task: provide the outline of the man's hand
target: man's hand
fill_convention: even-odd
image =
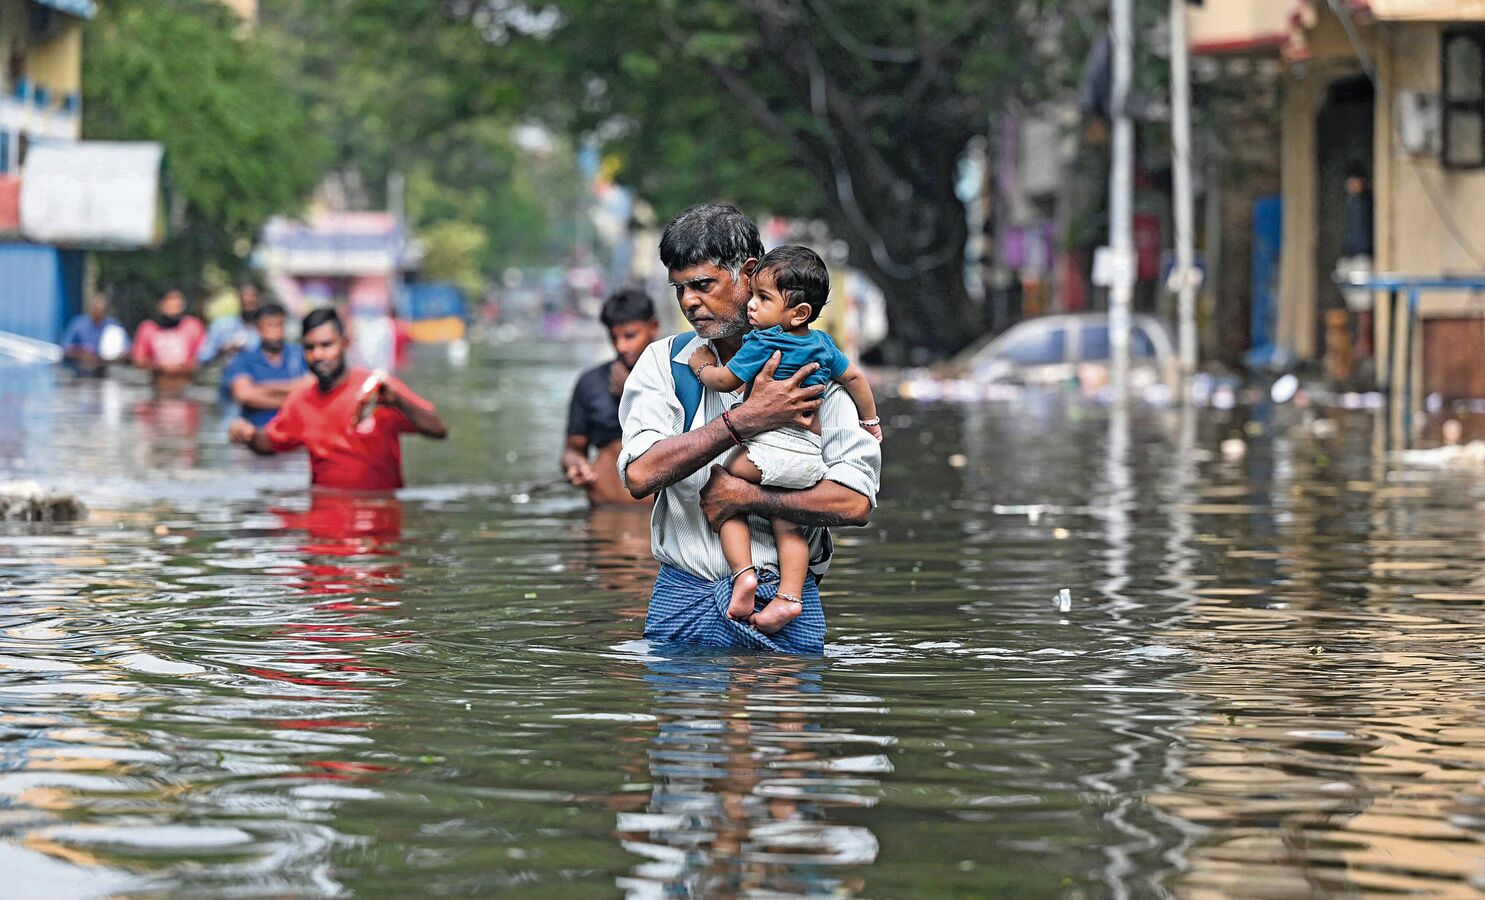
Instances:
[[[585,461],[574,461],[566,467],[565,472],[568,483],[574,487],[586,487],[596,482],[597,475],[591,464]]]
[[[615,359],[609,369],[609,391],[611,395],[617,397],[622,395],[623,389],[631,370],[621,359]]]
[[[228,438],[233,443],[246,445],[252,442],[256,429],[252,424],[244,419],[238,418],[231,422],[228,429]]]
[[[802,386],[802,382],[820,367],[814,362],[803,367],[791,377],[781,380],[774,379],[782,354],[776,351],[761,369],[747,400],[731,413],[732,422],[745,438],[791,424],[809,429],[814,414],[820,407],[827,385]]]
[[[700,504],[712,531],[717,533],[723,523],[745,511],[757,486],[727,472],[721,465],[712,465],[708,482],[700,493]]]
[[[389,380],[383,379],[379,384],[377,390],[377,401],[379,405],[395,408],[399,408],[400,396]]]

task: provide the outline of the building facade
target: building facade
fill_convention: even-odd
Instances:
[[[1334,331],[1327,335],[1325,316],[1347,307],[1334,275],[1346,232],[1346,176],[1365,171],[1372,195],[1372,271],[1407,278],[1465,282],[1485,276],[1485,0],[1229,0],[1190,8],[1189,23],[1193,53],[1210,56],[1259,55],[1280,61],[1279,165],[1282,226],[1275,340],[1302,359],[1319,359],[1335,341]],[[1478,291],[1440,288],[1420,292],[1416,326],[1395,319],[1382,296],[1374,297],[1375,315],[1352,315],[1365,332],[1356,341],[1362,356],[1374,351],[1379,370],[1411,375],[1416,396],[1485,397],[1485,310]]]

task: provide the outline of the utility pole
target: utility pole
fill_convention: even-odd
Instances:
[[[1112,134],[1109,208],[1110,212],[1109,234],[1112,267],[1109,300],[1109,325],[1111,364],[1110,379],[1116,405],[1127,401],[1129,382],[1131,309],[1136,271],[1132,227],[1133,197],[1134,125],[1130,115],[1129,101],[1133,72],[1133,0],[1111,0],[1112,68],[1111,102]]]
[[[1194,264],[1194,208],[1192,182],[1189,58],[1186,22],[1186,0],[1170,0],[1170,42],[1174,208],[1176,257],[1170,285],[1178,296],[1179,345],[1182,370],[1188,376],[1195,372],[1198,361],[1198,343],[1196,321],[1196,296],[1200,279]]]

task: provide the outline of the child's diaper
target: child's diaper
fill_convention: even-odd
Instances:
[[[760,434],[744,443],[748,458],[762,472],[762,485],[790,489],[805,489],[817,483],[828,473],[823,461],[821,436],[794,424]]]

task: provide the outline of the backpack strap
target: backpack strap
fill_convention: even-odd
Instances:
[[[690,430],[692,422],[701,404],[703,393],[703,385],[688,365],[675,359],[675,342],[684,335],[672,335],[669,350],[675,393],[683,408],[683,433]]]

